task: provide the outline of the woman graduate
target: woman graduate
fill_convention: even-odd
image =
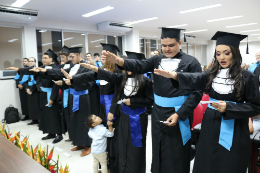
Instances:
[[[86,67],[93,69],[98,75],[96,76],[100,79],[105,80],[109,82],[117,84],[118,91],[117,98],[123,102],[120,110],[119,117],[119,125],[117,129],[118,133],[118,139],[117,143],[119,151],[119,155],[118,159],[119,163],[119,173],[146,173],[146,139],[148,119],[148,115],[146,111],[146,107],[152,105],[153,101],[153,91],[152,82],[146,77],[142,74],[135,74],[129,71],[124,74],[111,73],[100,68],[94,66],[86,65]],[[141,60],[145,59],[144,54],[131,52],[126,52],[128,56],[127,59]]]
[[[155,74],[176,80],[178,80],[180,88],[187,89],[199,89],[204,90],[209,94],[211,103],[209,104],[204,116],[199,140],[196,153],[193,173],[222,173],[226,172],[231,173],[245,173],[247,169],[249,156],[250,156],[250,137],[248,123],[248,117],[256,116],[259,111],[259,93],[258,82],[252,73],[241,68],[242,58],[239,49],[240,41],[247,37],[246,35],[242,35],[218,31],[212,38],[212,40],[217,40],[214,58],[214,64],[210,69],[202,73],[195,73],[169,72],[155,69]]]

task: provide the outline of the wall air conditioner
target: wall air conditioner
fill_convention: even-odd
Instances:
[[[127,25],[123,23],[114,22],[110,21],[106,21],[98,24],[98,29],[99,31],[112,32],[119,33],[123,33],[131,31],[133,27],[131,26],[133,25]]]
[[[6,6],[0,5],[0,21],[7,22],[16,23],[20,23],[29,24],[35,21],[37,21],[36,20],[38,16],[38,11],[34,10],[25,9],[8,6]]]

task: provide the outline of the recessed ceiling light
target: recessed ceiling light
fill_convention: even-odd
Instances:
[[[75,37],[70,37],[62,40],[65,40],[63,41],[69,40],[74,38]]]
[[[47,31],[48,30],[39,30],[41,31],[38,31],[43,33]]]
[[[29,21],[30,20],[33,18],[29,17]]]
[[[239,16],[235,16],[223,18],[217,19],[209,20],[206,22],[212,22],[219,21],[232,19],[244,17],[241,15]]]
[[[86,14],[82,15],[84,17],[88,17],[101,13],[114,9],[114,7],[107,6],[107,7],[102,8],[91,12]]]
[[[239,41],[242,42],[251,42],[251,40],[246,40],[244,41]]]
[[[134,24],[148,21],[158,19],[158,17],[151,17],[153,18],[149,18],[136,21],[130,22],[128,22],[124,25],[130,25]]]
[[[188,33],[192,33],[199,32],[208,31],[208,29],[203,29],[201,30],[197,30],[184,32],[185,34]]]
[[[105,39],[97,39],[99,40],[90,41],[91,43],[98,42],[103,40]],[[100,44],[100,46],[101,46],[101,45]]]
[[[153,36],[156,37],[158,36]]]
[[[115,35],[114,37],[116,37]]]
[[[44,43],[46,44],[42,44],[42,46],[50,45],[54,43]]]
[[[216,5],[212,5],[198,8],[190,9],[191,10],[180,11],[179,13],[183,14],[186,13],[197,11],[203,10],[211,8],[219,7],[223,5],[219,4],[214,4]]]
[[[8,42],[13,42],[19,40],[17,39],[11,39],[13,40],[8,40]]]
[[[31,0],[15,0],[17,1],[10,5],[16,7],[21,7],[30,1]]]
[[[186,26],[189,24],[180,24],[182,25],[177,25],[165,27],[168,28],[176,28]]]
[[[255,29],[257,30],[253,30],[241,31],[241,33],[245,32],[249,32],[260,31],[260,29]]]
[[[84,35],[86,34],[82,34],[80,35]]]
[[[248,23],[248,24],[234,25],[230,26],[226,26],[226,28],[230,28],[237,27],[245,26],[254,25],[258,23]]]
[[[103,45],[97,45],[99,46],[94,46],[97,47],[101,47]]]

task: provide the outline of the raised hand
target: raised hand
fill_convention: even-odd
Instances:
[[[67,73],[64,69],[61,68],[61,71],[67,79],[72,79],[73,77]]]
[[[162,76],[166,78],[173,78],[173,79],[178,81],[177,73],[175,72],[169,72],[165,70],[155,69],[154,70],[154,74]]]
[[[33,68],[28,70],[30,71],[37,72],[37,73],[40,72],[40,69],[36,67]]]
[[[122,67],[124,66],[124,62],[123,58],[117,57],[115,54],[108,51],[103,50],[102,53],[102,58],[105,58],[111,62],[117,64]]]
[[[13,70],[18,71],[20,69],[16,67],[9,67],[5,69],[9,70]]]
[[[92,70],[96,72],[97,74],[98,72],[98,67],[85,63],[79,63],[80,65],[84,67]]]
[[[71,83],[70,79],[63,79],[67,85],[71,85]]]

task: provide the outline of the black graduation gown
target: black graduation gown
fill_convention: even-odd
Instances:
[[[18,72],[20,75],[19,79],[17,80],[16,81],[16,86],[19,90],[20,101],[21,105],[22,115],[29,115],[28,105],[28,101],[26,100],[28,100],[27,95],[28,95],[25,88],[26,86],[26,84],[25,83],[21,84],[23,85],[23,89],[18,88],[19,83],[20,85],[19,81],[21,81],[23,77],[23,74],[21,74]],[[27,67],[26,65],[25,67]]]
[[[33,93],[31,95],[27,94],[28,102],[29,118],[29,119],[33,120],[37,120],[37,122],[39,118],[40,102],[40,94],[37,88],[36,84],[34,84],[30,86],[28,85],[28,82],[32,81],[31,80],[31,78],[29,78],[29,80],[23,85],[25,85],[25,89],[31,89],[29,90]],[[38,77],[38,76],[36,73],[34,76],[34,80],[36,81]]]
[[[117,144],[118,150],[118,165],[119,173],[146,173],[146,139],[148,120],[148,116],[147,111],[139,115],[140,119],[141,130],[142,136],[142,147],[137,147],[133,145],[132,140],[131,133],[130,120],[129,115],[125,114],[120,107],[119,118],[119,124],[116,130],[118,134]],[[130,98],[131,105],[130,108],[133,109],[143,108],[152,105],[153,101],[153,88],[152,83],[149,79],[145,77],[145,87],[137,92],[144,94],[144,99],[136,95],[129,97],[124,94],[123,93],[121,99],[126,99]],[[108,81],[112,83],[116,83],[118,88],[120,86],[123,79],[123,74],[117,74],[105,71],[99,68],[98,77],[99,79],[103,79]],[[117,102],[117,99],[112,101]]]
[[[39,72],[38,75],[37,81],[37,86],[38,90],[42,89],[39,87],[52,88],[52,92],[50,97],[53,101],[53,105],[50,107],[44,105],[48,104],[47,97],[47,93],[41,91],[40,96],[40,107],[41,111],[39,119],[39,130],[43,131],[43,133],[54,134],[60,134],[62,133],[61,126],[61,118],[59,110],[59,106],[58,93],[59,88],[49,77],[44,74],[46,73]],[[30,75],[35,74],[34,72],[30,72],[29,69],[31,68],[22,68],[24,69],[19,69],[20,73],[28,74]],[[48,65],[54,69],[58,69],[57,65],[52,64]],[[42,66],[43,69],[46,66]]]
[[[64,64],[59,67],[60,76],[54,75],[53,74],[53,73],[47,74],[51,79],[56,81],[57,80],[62,80],[63,82],[63,85],[58,87],[61,89],[61,109],[60,107],[61,113],[61,121],[62,133],[65,134],[68,130],[69,137],[70,139],[70,114],[69,107],[68,105],[65,109],[63,105],[64,91],[65,90],[69,89],[69,86],[64,83],[63,78],[64,77],[60,71],[61,67],[62,68],[66,70],[66,69],[70,69],[73,65],[72,61],[70,60]]]
[[[117,158],[118,152],[116,143],[117,139],[117,131],[116,129],[112,138],[108,138],[107,141],[108,158],[109,162],[108,168],[110,169],[111,173],[117,173],[118,171],[118,165],[116,160]],[[91,70],[90,72],[74,75],[73,77],[74,85],[76,84],[74,83],[88,82],[92,81],[93,82],[98,79],[97,75],[98,74]],[[99,85],[99,89],[100,93],[97,98],[100,98],[100,94],[105,95],[107,95],[114,94],[112,100],[117,100],[116,97],[115,88],[115,84],[109,82],[108,84],[104,85]],[[104,105],[100,103],[101,102],[97,103],[93,102],[97,105],[95,106],[99,105],[99,110],[98,114],[94,114],[102,118],[102,124],[107,127],[107,114],[105,105]],[[115,114],[116,118],[113,122],[113,128],[117,129],[119,121],[119,117],[117,117],[117,114],[118,114],[117,110],[117,103],[113,103],[115,104],[111,104],[109,111],[110,113]]]
[[[205,112],[202,124],[199,140],[196,149],[195,163],[194,164],[193,173],[244,173],[246,172],[250,155],[250,136],[248,124],[248,119],[259,114],[259,108],[258,106],[260,103],[258,95],[259,93],[258,83],[254,75],[250,71],[243,70],[242,74],[244,78],[245,87],[241,93],[242,98],[239,102],[233,93],[229,94],[218,94],[212,87],[209,92],[210,97],[217,100],[223,100],[236,102],[241,104],[226,102],[226,112],[222,113],[216,110],[209,108]],[[207,79],[207,71],[200,73],[195,73],[191,74],[185,73],[178,73],[178,79],[180,87],[187,89],[203,89],[206,87]],[[234,131],[232,147],[229,151],[218,143],[219,139],[221,121],[222,117],[225,119],[235,119]]]
[[[153,151],[152,166],[152,173],[158,173],[160,172],[165,173],[189,173],[190,169],[190,152],[191,144],[190,139],[184,146],[182,139],[178,122],[175,126],[169,127],[157,121],[160,120],[167,120],[171,115],[175,113],[175,108],[161,107],[154,103],[153,105],[152,120],[152,147]],[[200,101],[202,96],[202,92],[195,90],[185,90],[180,87],[179,86],[178,82],[174,82],[173,86],[170,79],[154,74],[154,94],[163,97],[176,97],[191,94],[177,112],[181,120],[185,120],[186,118],[190,118],[190,124],[192,124],[193,111],[196,107]],[[163,55],[157,55],[145,60],[140,61],[128,59],[124,60],[124,70],[132,72],[142,74],[153,71],[155,68],[159,69],[159,64],[163,58],[168,58]],[[177,69],[178,72],[182,71],[185,72],[202,72],[201,66],[197,59],[193,57],[182,52],[179,52],[174,58],[180,59],[181,61]]]

